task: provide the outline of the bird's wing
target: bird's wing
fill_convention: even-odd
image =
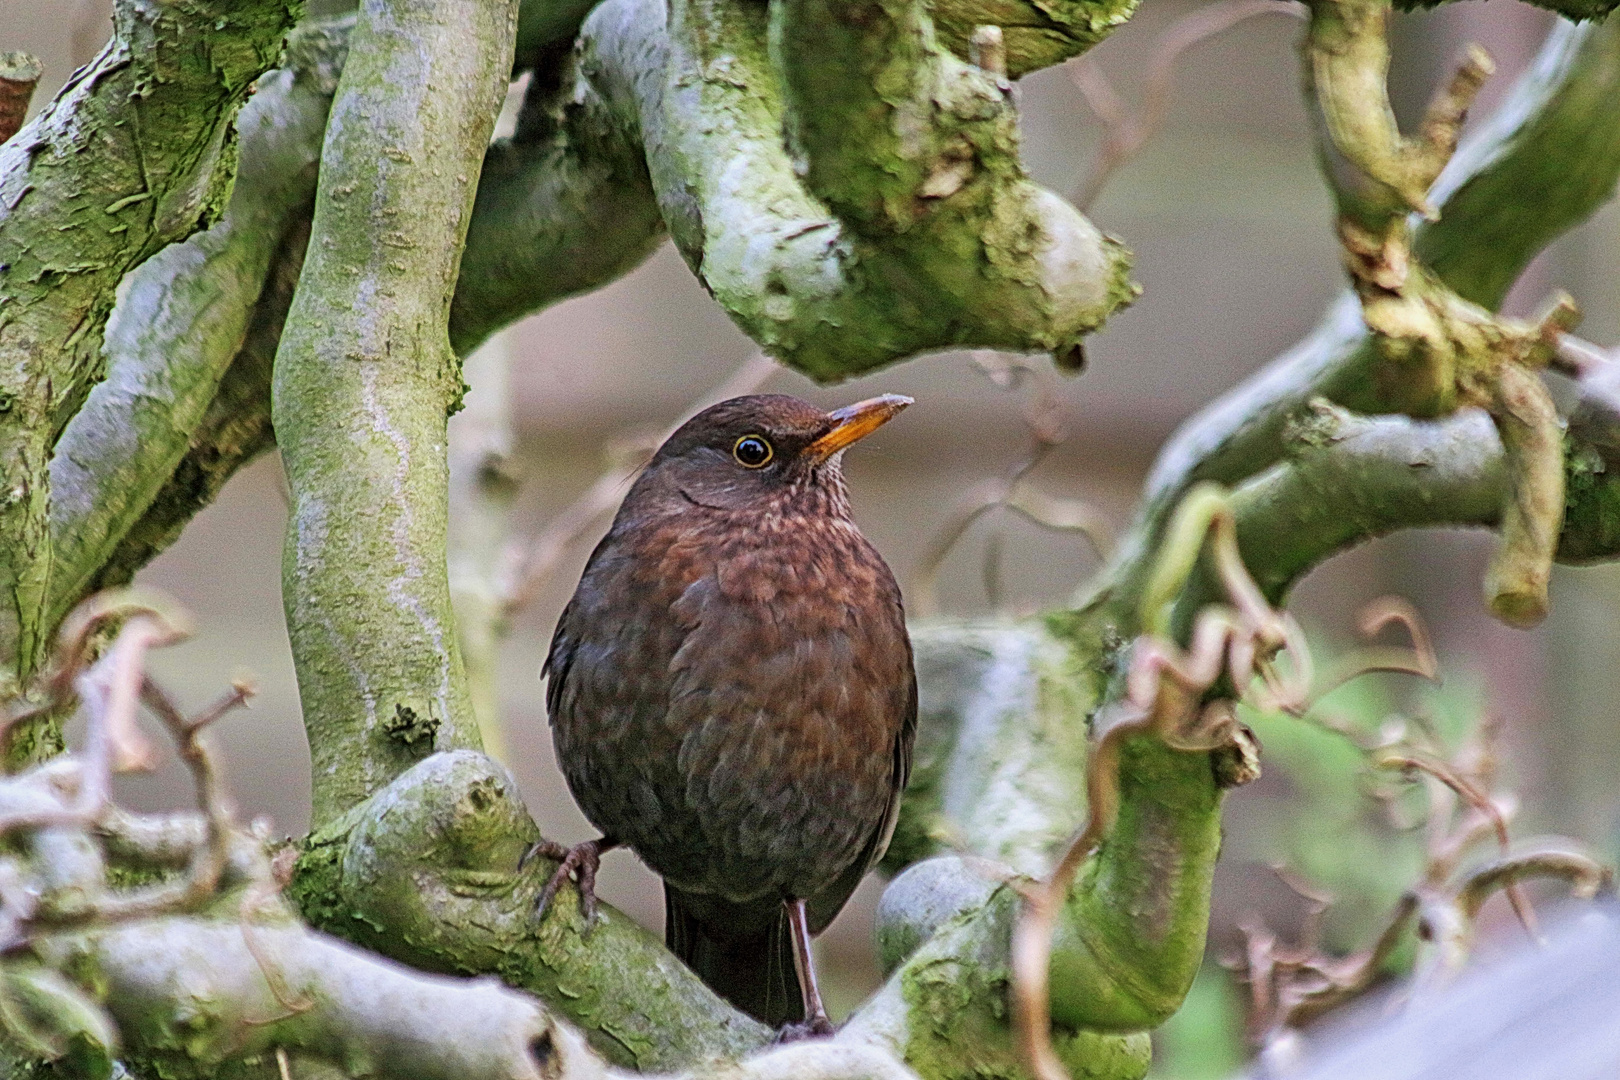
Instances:
[[[901,724],[892,746],[892,785],[883,816],[859,856],[829,887],[807,901],[812,933],[819,933],[834,918],[867,873],[878,864],[886,852],[896,827],[903,794],[911,773],[913,749],[918,720],[918,690],[908,637],[906,651],[909,676],[906,697],[901,713]],[[899,593],[895,586],[895,604],[899,609]],[[904,626],[902,610],[900,625]]]

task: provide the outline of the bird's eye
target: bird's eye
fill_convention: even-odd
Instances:
[[[759,435],[747,435],[738,439],[733,448],[733,456],[738,463],[750,469],[758,469],[769,463],[775,454],[769,442]]]

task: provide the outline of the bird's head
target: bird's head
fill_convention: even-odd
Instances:
[[[912,399],[891,393],[828,412],[788,395],[756,395],[729,399],[704,410],[682,425],[658,450],[637,487],[656,499],[675,499],[715,509],[738,510],[774,505],[799,497],[832,496],[841,506],[844,492],[839,458],[847,447],[878,428],[912,403]]]

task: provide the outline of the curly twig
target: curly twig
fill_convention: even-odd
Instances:
[[[1209,484],[1189,491],[1172,520],[1144,598],[1140,621],[1146,630],[1133,647],[1123,701],[1097,715],[1087,774],[1088,818],[1049,877],[1025,890],[1025,908],[1014,927],[1011,951],[1014,1023],[1020,1044],[1038,1080],[1066,1080],[1067,1075],[1052,1046],[1048,980],[1055,921],[1080,866],[1103,845],[1120,809],[1119,758],[1124,741],[1136,735],[1153,734],[1175,749],[1206,752],[1233,746],[1250,758],[1257,754],[1253,738],[1236,719],[1229,700],[1204,701],[1204,697],[1225,676],[1237,695],[1248,695],[1257,674],[1261,685],[1253,692],[1269,707],[1297,705],[1309,685],[1311,665],[1304,640],[1292,618],[1271,608],[1243,564],[1237,545],[1235,520],[1223,490]],[[1168,636],[1168,607],[1187,581],[1207,542],[1230,606],[1211,605],[1199,613],[1185,652]],[[1279,673],[1269,662],[1282,649],[1292,654],[1296,668],[1290,677]]]

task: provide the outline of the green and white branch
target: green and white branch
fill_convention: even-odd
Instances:
[[[52,628],[47,619],[53,569],[49,465],[55,441],[103,372],[100,339],[117,287],[126,274],[162,248],[211,223],[222,210],[235,167],[234,116],[252,84],[274,61],[296,12],[288,1],[124,0],[115,6],[115,35],[99,56],[82,70],[37,118],[0,147],[0,416],[0,477],[0,651],[9,670],[0,680],[22,686],[43,659]]]
[[[62,432],[51,462],[51,536],[55,561],[47,623],[55,626],[103,572],[115,549],[150,507],[185,456],[227,372],[244,345],[273,260],[298,215],[306,214],[313,199],[327,112],[347,50],[347,25],[303,26],[288,45],[291,63],[263,78],[237,120],[241,165],[223,217],[214,226],[156,254],[123,281],[103,341],[107,373]]]
[[[1533,66],[1500,109],[1453,158],[1429,197],[1441,210],[1440,220],[1414,229],[1413,250],[1443,284],[1454,288],[1463,300],[1489,308],[1498,304],[1532,257],[1564,231],[1589,216],[1613,196],[1620,173],[1620,23],[1556,26]],[[1321,399],[1367,415],[1390,411],[1384,400],[1385,387],[1372,375],[1380,359],[1355,296],[1337,299],[1314,332],[1259,373],[1210,405],[1180,428],[1161,451],[1148,480],[1136,520],[1089,602],[1100,602],[1109,591],[1137,592],[1144,582],[1150,553],[1181,494],[1203,479],[1235,486],[1287,457],[1291,427],[1310,414],[1312,400]]]
[[[308,253],[275,360],[272,412],[293,501],[284,557],[284,599],[314,768],[314,821],[321,826],[381,787],[433,749],[479,745],[455,632],[446,571],[446,420],[461,398],[461,371],[447,336],[448,312],[481,162],[504,92],[517,16],[514,0],[399,1],[367,5],[359,17],[328,122]]]

